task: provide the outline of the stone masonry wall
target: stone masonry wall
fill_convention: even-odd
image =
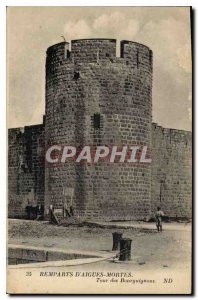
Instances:
[[[150,49],[143,45],[126,41],[121,42],[122,53],[120,58],[116,58],[116,40],[103,39],[94,39],[90,40],[76,40],[71,42],[71,53],[65,57],[65,50],[68,44],[62,43],[50,47],[47,52],[46,67],[46,148],[53,144],[68,145],[115,145],[119,146],[126,145],[146,145],[150,147],[151,138],[152,58]],[[84,218],[131,219],[141,219],[149,216],[151,211],[150,201],[151,193],[151,166],[147,164],[130,165],[126,163],[114,163],[100,162],[95,165],[79,164],[71,161],[64,164],[55,166],[46,164],[45,181],[45,202],[46,208],[52,203],[57,208],[73,206],[77,214]],[[101,125],[100,129],[94,129],[93,122],[94,114],[99,114]],[[131,60],[136,50],[135,62]]]
[[[116,40],[110,39],[91,39],[87,40],[75,40],[71,42],[71,53],[69,49],[69,44],[65,42],[49,47],[47,51],[46,66],[46,118],[44,124],[8,129],[8,217],[24,217],[26,203],[35,204],[44,203],[46,213],[51,203],[59,212],[64,207],[68,209],[72,205],[76,215],[86,219],[127,220],[137,219],[141,220],[151,216],[159,205],[167,215],[174,217],[191,217],[192,185],[191,169],[192,133],[180,130],[166,129],[151,122],[152,110],[152,51],[146,46],[128,41],[121,41],[121,56],[116,58]],[[96,164],[78,163],[74,161],[67,161],[63,164],[50,164],[44,161],[47,148],[54,144],[81,147],[85,145],[91,145],[95,149],[97,145],[116,146],[148,146],[152,155],[152,163],[110,163],[106,161],[101,161]],[[99,127],[95,127],[94,120],[96,114],[99,119]]]
[[[163,128],[155,123],[152,126],[152,190],[151,197],[152,211],[155,211],[157,206],[160,206],[167,215],[171,217],[192,217],[192,133],[190,132],[180,130]]]
[[[40,204],[44,204],[44,141],[44,125],[36,125],[32,126],[27,126],[23,128],[14,128],[8,130],[8,217],[14,217],[21,218],[26,216],[25,208],[28,202],[33,205]]]

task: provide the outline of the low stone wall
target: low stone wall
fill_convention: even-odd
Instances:
[[[69,253],[61,251],[55,251],[43,249],[38,249],[24,248],[16,248],[12,246],[8,248],[8,265],[13,265],[22,264],[33,263],[50,261],[71,260],[75,259],[84,258],[96,257],[97,256],[77,253],[73,252],[74,253]]]

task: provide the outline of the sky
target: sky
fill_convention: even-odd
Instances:
[[[190,21],[190,9],[186,7],[7,7],[7,122],[8,128],[21,127],[28,125],[38,124],[42,122],[42,117],[45,112],[45,69],[46,49],[52,45],[63,41],[62,35],[67,41],[80,38],[116,38],[119,46],[120,40],[129,40],[145,44],[151,48],[153,52],[153,121],[164,127],[186,130],[191,130],[192,102],[191,77],[191,44]]]

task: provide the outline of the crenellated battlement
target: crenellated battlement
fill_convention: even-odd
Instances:
[[[139,69],[147,69],[148,71],[152,71],[153,57],[152,50],[148,49],[150,48],[142,44],[130,41],[123,40],[120,44],[121,56],[122,57],[127,61],[125,62],[131,66],[131,67]]]
[[[108,60],[116,57],[116,40],[114,39],[83,39],[81,40],[75,40],[71,41],[71,48],[72,58],[73,58],[75,62],[81,62],[79,63],[86,62],[97,62],[100,60],[106,59]]]
[[[118,62],[123,61],[132,68],[143,69],[148,71],[152,71],[152,67],[153,59],[152,51],[146,46],[142,44],[136,42],[128,41],[124,40],[120,42],[120,57],[116,57],[116,46],[117,42],[116,39],[104,39],[101,38],[97,39],[80,39],[71,41],[71,53],[69,50],[69,42],[63,42],[52,46],[47,49],[47,62],[55,61],[57,62],[61,60],[68,59],[73,63],[98,63],[105,60],[107,61],[114,62],[116,58]]]

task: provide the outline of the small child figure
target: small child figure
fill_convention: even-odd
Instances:
[[[166,215],[162,212],[160,207],[157,207],[157,210],[155,214],[156,221],[156,225],[158,232],[161,231],[162,233],[162,217]]]

